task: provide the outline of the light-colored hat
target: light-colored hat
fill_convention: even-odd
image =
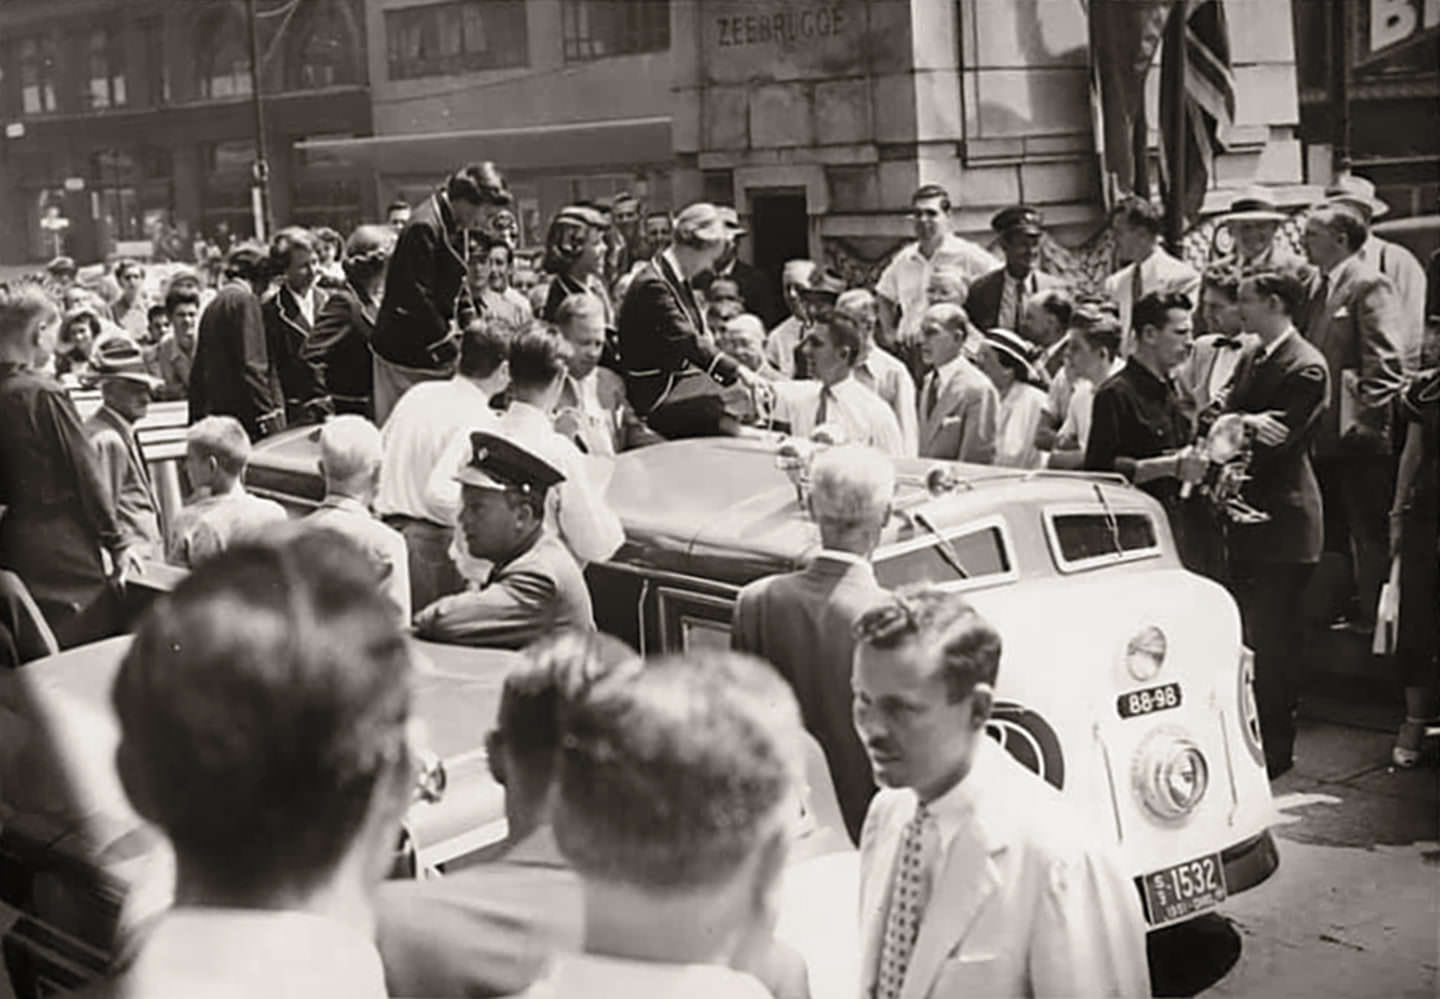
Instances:
[[[1278,207],[1267,191],[1262,188],[1252,188],[1238,194],[1231,202],[1230,210],[1222,221],[1228,222],[1283,222],[1287,217]]]
[[[1046,382],[1034,364],[1033,357],[1035,352],[1033,346],[1014,332],[1003,328],[991,328],[984,333],[984,343],[1022,365],[1026,373],[1026,380],[1032,384],[1043,386]]]
[[[674,221],[675,238],[679,242],[718,242],[731,239],[739,232],[738,223],[729,222],[718,207],[707,202],[698,202],[687,206],[679,212]]]
[[[92,344],[90,360],[94,374],[101,381],[119,379],[140,383],[154,391],[164,384],[163,380],[150,374],[146,368],[142,349],[128,334],[116,331],[103,335]]]
[[[1379,218],[1389,212],[1389,206],[1375,195],[1375,186],[1369,179],[1348,173],[1339,176],[1325,191],[1327,201],[1351,204],[1360,208],[1372,218]]]

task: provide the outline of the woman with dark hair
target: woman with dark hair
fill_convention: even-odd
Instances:
[[[453,328],[458,298],[467,274],[465,231],[471,229],[491,230],[494,218],[513,203],[504,179],[492,162],[480,162],[463,167],[417,209],[402,230],[392,256],[374,332],[374,404],[376,421],[382,423],[404,390],[422,381],[445,379],[453,372],[458,352],[458,330]]]
[[[92,344],[102,335],[102,321],[94,309],[80,304],[67,312],[60,327],[54,357],[54,374],[64,382],[73,382],[87,379],[90,373],[90,356]]]
[[[328,291],[337,290],[345,286],[345,276],[341,262],[344,255],[345,244],[337,231],[329,227],[321,226],[313,230],[316,247],[316,268],[318,275],[318,284]]]
[[[572,294],[591,295],[601,303],[606,331],[606,344],[601,364],[618,371],[618,336],[613,305],[606,290],[605,269],[610,247],[607,239],[610,229],[609,221],[599,210],[585,205],[571,205],[561,210],[552,221],[547,232],[543,270],[552,276],[541,318],[553,323],[561,303]]]
[[[275,234],[270,247],[270,272],[280,278],[275,291],[264,300],[262,308],[268,345],[284,396],[287,424],[296,425],[309,421],[304,404],[309,397],[310,374],[300,356],[314,328],[316,318],[328,295],[317,285],[316,240],[310,231],[300,227],[288,227]]]
[[[346,243],[343,262],[346,279],[344,286],[329,296],[316,318],[315,329],[300,353],[310,380],[304,408],[309,419],[319,419],[331,414],[355,414],[374,419],[372,336],[386,271],[395,243],[394,230],[382,225],[365,225],[357,228]]]

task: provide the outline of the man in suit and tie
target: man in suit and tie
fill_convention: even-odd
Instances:
[[[1233,252],[1217,261],[1243,274],[1270,271],[1290,274],[1298,279],[1302,278],[1311,270],[1305,260],[1276,238],[1280,227],[1287,217],[1278,207],[1270,194],[1261,187],[1239,193],[1232,201],[1229,213],[1221,219],[1233,242]]]
[[[617,322],[628,397],[635,410],[655,432],[667,438],[739,434],[739,423],[727,410],[720,388],[739,382],[753,391],[762,379],[716,347],[689,281],[720,259],[735,233],[715,206],[704,202],[689,205],[676,217],[672,243],[638,271],[626,294]]]
[[[1245,332],[1238,301],[1241,272],[1229,264],[1219,263],[1207,269],[1202,287],[1200,307],[1203,334],[1197,338],[1189,356],[1176,373],[1181,401],[1191,415],[1198,415],[1215,401],[1234,373],[1244,349],[1256,342],[1256,336]]]
[[[1121,325],[1125,339],[1122,345],[1122,356],[1128,357],[1134,346],[1132,311],[1135,303],[1151,292],[1177,292],[1186,296],[1192,304],[1198,302],[1201,280],[1199,273],[1187,263],[1170,255],[1159,245],[1164,219],[1159,207],[1144,199],[1130,196],[1117,204],[1111,215],[1117,254],[1128,263],[1104,282],[1105,293],[1119,305]]]
[[[1058,791],[985,736],[1003,642],[998,634],[961,596],[928,583],[904,587],[860,618],[852,678],[855,723],[881,788],[871,803],[861,841],[861,994],[869,999],[948,999],[1081,996],[1149,997],[1150,990],[1143,919],[1135,886],[1121,872],[1108,845],[1100,842],[1069,812]]]
[[[1395,473],[1390,443],[1392,402],[1402,386],[1403,364],[1398,342],[1407,323],[1392,283],[1360,256],[1368,231],[1356,210],[1336,202],[1312,209],[1304,230],[1305,252],[1321,273],[1313,296],[1305,338],[1325,356],[1330,380],[1330,401],[1314,439],[1313,453],[1325,509],[1326,549],[1350,556],[1357,603],[1353,620],[1362,631],[1372,626],[1380,588],[1388,571],[1388,511]]]
[[[117,332],[97,340],[92,349],[92,366],[99,377],[103,405],[84,423],[84,431],[96,453],[100,478],[108,485],[115,502],[115,516],[125,546],[142,557],[157,560],[164,559],[164,542],[159,520],[159,502],[134,430],[135,425],[147,415],[152,393],[164,383],[147,372],[141,348],[128,335]]]
[[[978,278],[970,288],[964,306],[972,320],[983,330],[999,327],[1018,333],[1023,323],[1027,300],[1041,290],[1064,286],[1062,281],[1040,271],[1040,244],[1043,233],[1041,212],[1029,206],[1013,205],[1002,210],[993,217],[991,226],[999,235],[1005,265]]]
[[[556,404],[554,422],[556,431],[573,441],[583,453],[611,458],[620,451],[660,440],[635,414],[626,397],[623,379],[613,371],[600,365],[606,342],[605,310],[600,300],[592,295],[582,293],[566,296],[555,311],[554,325],[570,346],[564,360],[567,368]]]
[[[821,548],[802,571],[767,577],[745,585],[737,599],[732,630],[732,648],[762,657],[772,663],[794,688],[806,728],[814,735],[824,751],[846,826],[853,841],[858,842],[866,811],[875,788],[870,766],[853,726],[849,677],[854,648],[852,627],[861,614],[884,598],[869,560],[891,515],[895,484],[893,462],[871,448],[845,444],[822,452],[812,464],[808,511],[820,530]]]
[[[922,386],[920,401],[919,453],[921,458],[936,458],[985,464],[993,463],[995,453],[999,400],[994,384],[964,355],[965,343],[971,329],[968,317],[961,307],[947,302],[929,306],[921,322],[921,351],[924,362],[933,369],[926,377]]]
[[[1259,343],[1247,348],[1216,409],[1240,414],[1254,437],[1254,448],[1243,498],[1271,518],[1262,524],[1232,524],[1228,532],[1230,584],[1242,611],[1246,643],[1255,653],[1255,692],[1269,775],[1274,778],[1292,767],[1302,639],[1302,594],[1323,547],[1323,523],[1320,492],[1309,457],[1310,444],[1329,399],[1328,372],[1324,356],[1297,333],[1292,319],[1303,305],[1305,293],[1300,281],[1290,274],[1271,271],[1245,277],[1238,291],[1244,325],[1255,333]]]
[[[1366,237],[1359,253],[1362,260],[1389,279],[1399,300],[1404,323],[1403,330],[1391,333],[1401,353],[1401,360],[1407,370],[1419,368],[1426,320],[1427,279],[1424,269],[1414,254],[1404,246],[1374,234],[1370,227],[1374,220],[1389,212],[1389,206],[1375,195],[1375,185],[1365,178],[1345,173],[1324,191],[1328,200],[1351,208],[1366,226]]]

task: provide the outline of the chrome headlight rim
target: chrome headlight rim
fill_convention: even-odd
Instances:
[[[1168,652],[1168,636],[1158,624],[1147,624],[1140,627],[1127,639],[1121,654],[1122,661],[1128,674],[1136,681],[1143,683],[1153,680],[1163,669]]]
[[[1151,816],[1165,822],[1182,822],[1195,813],[1208,792],[1211,768],[1204,752],[1195,740],[1183,732],[1166,729],[1151,734],[1137,750],[1133,775],[1135,793]]]

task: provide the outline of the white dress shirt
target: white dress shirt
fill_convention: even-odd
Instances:
[[[534,999],[571,999],[576,996],[588,999],[741,999],[771,999],[770,993],[754,976],[719,965],[647,962],[588,954],[560,954],[555,957],[549,974],[523,995]]]
[[[1131,327],[1135,268],[1139,268],[1142,295],[1155,291],[1176,291],[1185,293],[1191,300],[1192,308],[1198,305],[1201,282],[1200,274],[1183,261],[1173,256],[1157,245],[1151,253],[1142,261],[1128,265],[1106,279],[1104,286],[1106,293],[1118,303],[1122,333],[1121,356],[1128,357],[1133,349],[1134,333]]]
[[[177,907],[164,914],[145,938],[135,963],[120,979],[120,993],[154,999],[346,999],[383,999],[387,995],[380,957],[369,935],[335,920],[296,911]]]
[[[833,423],[843,428],[850,442],[870,445],[891,456],[901,456],[906,453],[903,437],[895,415],[883,399],[858,381],[851,374],[828,388],[825,423]],[[792,435],[808,439],[818,425],[816,420],[825,386],[817,380],[775,382],[771,384],[776,394],[776,417],[790,423]]]
[[[904,363],[887,351],[872,345],[864,359],[856,365],[852,375],[856,381],[873,391],[890,406],[900,427],[905,457],[915,457],[918,451],[918,434],[916,389],[913,377]]]
[[[494,429],[497,418],[484,391],[472,380],[461,375],[447,380],[423,382],[412,387],[401,396],[382,427],[383,456],[379,487],[375,508],[380,517],[397,515],[426,520],[444,526],[452,524],[453,509],[437,506],[427,501],[426,486],[447,444],[461,430]]]
[[[508,410],[495,421],[493,432],[528,448],[563,472],[565,480],[548,492],[545,523],[562,540],[580,565],[609,558],[624,543],[624,531],[618,517],[603,498],[613,464],[611,459],[585,456],[570,440],[554,430],[548,413],[526,402],[512,401]],[[468,432],[459,432],[447,443],[430,476],[425,492],[428,505],[447,514],[446,524],[453,522],[460,508],[461,488],[453,477],[469,450]]]
[[[877,293],[897,305],[901,313],[897,332],[902,340],[918,339],[919,324],[926,307],[925,289],[935,269],[942,266],[957,267],[970,282],[999,268],[1002,263],[981,247],[952,233],[947,233],[933,256],[926,258],[920,251],[918,242],[908,244],[899,251],[882,272],[876,287]]]
[[[618,414],[605,409],[598,396],[599,368],[591,370],[584,378],[578,379],[566,373],[567,386],[577,401],[579,414],[585,425],[580,433],[591,454],[613,457],[616,451],[616,437],[620,428],[617,423]]]

